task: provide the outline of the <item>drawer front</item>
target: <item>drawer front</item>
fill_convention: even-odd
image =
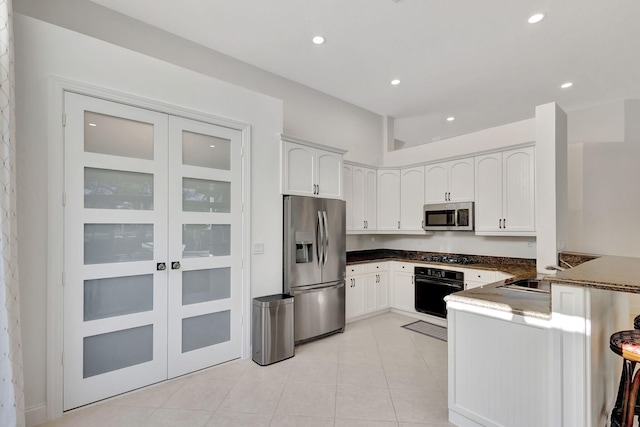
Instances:
[[[398,271],[403,271],[410,272],[412,275],[414,271],[414,264],[410,263],[400,262],[393,262],[393,270]]]
[[[388,269],[388,262],[378,262],[380,263],[376,263],[366,264],[366,272],[369,273],[374,273],[382,271],[387,271]]]
[[[491,283],[496,281],[496,272],[494,271],[483,270],[473,269],[465,269],[465,281],[469,281],[485,283]]]
[[[366,272],[366,264],[359,264],[355,265],[347,265],[346,268],[346,277],[351,276],[365,274]]]

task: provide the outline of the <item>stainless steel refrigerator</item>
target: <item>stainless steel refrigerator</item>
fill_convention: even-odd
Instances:
[[[343,331],[345,323],[345,288],[346,242],[345,202],[341,200],[296,196],[284,196],[284,246],[283,250],[284,278],[284,292],[294,296],[294,317],[295,341],[300,342],[336,331]]]

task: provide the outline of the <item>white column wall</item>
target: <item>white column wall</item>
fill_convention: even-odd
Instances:
[[[538,271],[542,273],[548,273],[543,267],[557,264],[557,252],[565,249],[567,238],[567,212],[568,208],[567,167],[567,117],[563,110],[555,103],[549,103],[536,107],[536,147],[535,151],[536,187],[536,206],[535,210],[536,218],[537,244],[536,252],[537,266]]]

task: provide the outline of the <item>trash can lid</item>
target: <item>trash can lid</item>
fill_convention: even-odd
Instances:
[[[293,303],[294,297],[290,295],[286,294],[275,294],[261,297],[253,298],[253,306],[266,307],[270,307],[279,305],[284,304],[288,304]]]

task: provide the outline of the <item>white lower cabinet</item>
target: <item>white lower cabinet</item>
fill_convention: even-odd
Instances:
[[[550,321],[520,316],[500,311],[485,309],[458,303],[448,303],[448,386],[449,422],[459,426],[506,426],[533,427],[557,425],[585,425],[581,424],[561,424],[553,421],[551,406],[554,396],[549,390],[553,381],[550,356],[551,336]]]
[[[374,263],[351,265],[347,267],[346,284],[346,290],[345,295],[346,301],[345,316],[347,321],[360,316],[378,312],[389,308],[389,295],[388,262]]]
[[[345,289],[345,316],[347,320],[364,314],[365,308],[365,290],[364,275],[365,269],[363,264],[347,266]]]
[[[413,263],[393,262],[392,277],[392,306],[393,308],[409,312],[415,312],[414,269]]]

